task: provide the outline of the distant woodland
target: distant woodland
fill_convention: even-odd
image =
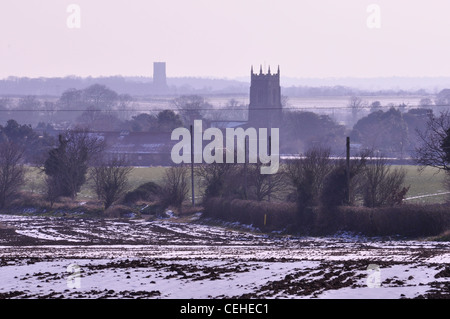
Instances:
[[[234,80],[230,79],[221,79],[190,77],[167,78],[167,88],[162,90],[153,86],[153,79],[150,77],[125,77],[121,76],[99,77],[89,77],[85,78],[73,76],[68,76],[61,78],[42,78],[10,77],[0,80],[0,95],[26,95],[59,96],[65,91],[69,89],[83,89],[94,84],[100,84],[106,86],[119,94],[128,94],[134,96],[167,95],[198,94],[247,94],[249,89],[249,83],[245,81]],[[425,95],[429,93],[423,89],[406,90],[402,89],[362,90],[347,86],[337,85],[316,86],[298,85],[290,85],[282,88],[283,94],[291,97],[312,96],[347,96],[352,95],[369,96],[392,95]]]

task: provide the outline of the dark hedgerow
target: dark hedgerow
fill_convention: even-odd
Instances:
[[[364,207],[345,206],[330,208],[323,207],[311,208],[311,218],[299,220],[296,205],[292,203],[268,202],[259,202],[246,200],[219,198],[212,198],[204,203],[205,216],[232,222],[238,222],[256,227],[263,231],[286,231],[291,233],[319,235],[330,235],[342,231],[346,231],[368,236],[391,236],[416,237],[435,236],[441,234],[450,229],[450,208],[446,205],[406,205],[391,207],[368,208]],[[264,216],[266,216],[266,225],[264,225]]]
[[[297,209],[295,203],[269,202],[262,202],[236,199],[232,200],[225,198],[209,198],[204,204],[205,216],[219,219],[231,222],[239,222],[247,225],[251,225],[263,231],[286,230],[292,227],[295,223]]]
[[[335,208],[333,215],[320,210],[317,224],[314,226],[319,234],[328,234],[340,231],[348,231],[358,233],[369,236],[396,236],[413,237],[436,236],[450,229],[450,208],[446,204],[437,205],[406,205],[391,207],[383,207],[375,208],[344,206]]]
[[[122,203],[131,204],[135,203],[139,201],[158,201],[161,194],[161,187],[153,182],[148,182],[141,185],[135,189],[125,194],[125,195]]]

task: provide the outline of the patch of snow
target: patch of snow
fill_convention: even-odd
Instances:
[[[238,224],[227,224],[233,228],[193,223],[181,223],[165,219],[152,221],[131,220],[68,218],[29,216],[0,215],[2,225],[16,229],[16,233],[27,237],[55,241],[67,241],[66,245],[11,246],[5,240],[0,247],[0,257],[8,262],[0,266],[1,292],[22,291],[29,295],[40,296],[55,292],[69,298],[76,298],[79,293],[87,296],[90,290],[139,291],[160,291],[156,298],[220,298],[262,293],[264,287],[271,298],[384,298],[411,298],[426,293],[434,282],[447,282],[448,278],[434,278],[440,267],[450,265],[450,243],[392,238],[374,239],[350,233],[340,233],[330,237],[312,237],[280,236],[233,230]],[[337,277],[335,272],[345,272],[344,263],[351,266],[353,285],[336,289],[317,288],[313,293],[299,296],[286,290],[270,291],[268,283],[275,281],[283,281],[289,275],[298,274],[292,284],[307,280],[323,282]],[[81,288],[67,291],[67,266],[71,264],[77,264],[82,268]],[[380,288],[369,288],[367,283],[368,271],[363,267],[365,262],[380,264]],[[141,262],[133,266],[113,267],[108,264],[126,261]],[[178,274],[175,267],[184,267],[185,276]],[[27,258],[38,259],[28,264]],[[216,277],[211,275],[211,271],[218,272]],[[125,244],[108,244],[108,239],[112,242]],[[88,295],[94,299],[100,295]]]

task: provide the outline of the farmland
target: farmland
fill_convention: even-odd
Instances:
[[[166,299],[213,298],[274,298],[278,299],[305,298],[383,298],[390,299],[413,298],[449,298],[448,286],[450,255],[449,243],[435,238],[406,239],[396,236],[368,237],[351,233],[338,233],[332,236],[314,237],[274,232],[262,233],[254,227],[237,223],[223,223],[205,218],[201,212],[192,212],[183,216],[127,218],[89,218],[77,214],[44,216],[27,213],[18,215],[0,214],[0,274],[3,283],[0,289],[0,298],[70,298],[158,298]],[[407,171],[406,186],[411,186],[407,201],[418,203],[440,203],[445,201],[446,195],[428,196],[444,191],[442,184],[444,176],[431,167],[419,172],[415,166],[403,166]],[[130,189],[149,181],[161,183],[166,167],[135,167],[129,177]],[[29,168],[27,175],[28,182],[24,190],[39,192],[43,182],[43,174],[36,168]],[[88,182],[82,189],[76,201],[95,199]]]
[[[449,260],[449,244],[444,242],[409,240],[390,238],[368,238],[343,234],[322,238],[269,235],[233,230],[227,227],[202,224],[200,214],[195,214],[181,222],[176,218],[160,220],[131,219],[127,220],[0,215],[0,275],[2,279],[0,298],[161,298],[165,299],[214,298],[321,298],[448,298]]]

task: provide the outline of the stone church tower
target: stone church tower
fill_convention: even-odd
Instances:
[[[263,74],[262,67],[261,65],[259,74],[254,74],[252,65],[251,72],[251,76],[250,99],[248,120],[250,125],[256,127],[278,127],[281,119],[282,112],[280,78],[280,70],[278,66],[277,73],[271,75],[270,66],[269,66],[267,74]]]

